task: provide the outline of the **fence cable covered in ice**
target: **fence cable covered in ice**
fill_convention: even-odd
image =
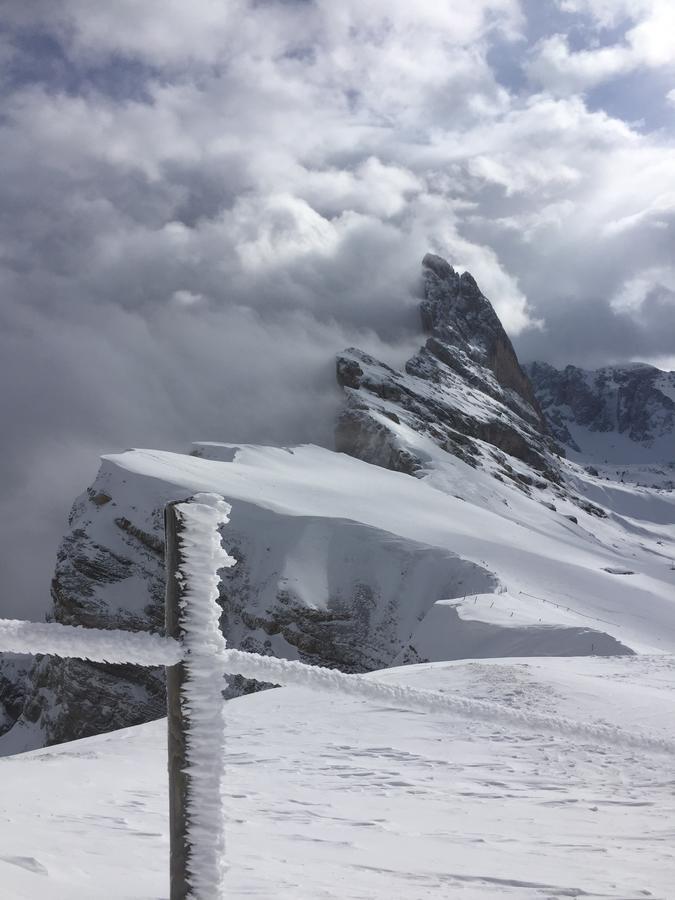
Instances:
[[[513,726],[517,729],[598,742],[609,745],[675,755],[675,743],[665,738],[627,731],[608,724],[587,722],[510,707],[490,701],[477,700],[444,692],[385,683],[370,676],[345,674],[336,670],[245,652],[228,649],[225,653],[225,668],[228,673],[262,681],[289,686],[298,686],[325,692],[345,694],[385,705],[425,712],[450,714],[475,721],[483,721],[495,725]]]
[[[92,662],[122,664],[135,664],[145,666],[171,666],[180,662],[184,655],[183,647],[177,641],[156,634],[118,630],[106,630],[64,625],[57,623],[39,623],[0,619],[0,651],[21,654],[46,654],[88,660]]]
[[[324,692],[344,694],[394,706],[432,713],[440,712],[499,725],[510,725],[519,729],[595,741],[611,745],[675,755],[675,744],[667,739],[623,730],[603,723],[585,722],[513,708],[489,701],[477,700],[441,692],[383,683],[370,676],[348,675],[335,670],[224,648],[224,638],[221,646],[210,643],[207,653],[216,655],[213,662],[218,671],[287,686],[300,686]],[[53,624],[0,620],[0,652],[47,654],[85,659],[96,662],[127,663],[150,666],[174,665],[184,658],[184,650],[176,640],[152,634],[101,630]],[[203,654],[195,657],[197,636],[195,631],[191,640],[190,667],[197,663],[202,668]],[[219,615],[217,604],[211,602],[212,615]]]

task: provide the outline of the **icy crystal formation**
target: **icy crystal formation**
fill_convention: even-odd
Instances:
[[[182,650],[179,644],[170,638],[144,632],[131,632],[120,630],[103,630],[51,623],[39,623],[0,619],[0,653],[7,652],[22,654],[48,654],[102,663],[133,664],[143,666],[159,666],[174,665],[182,659]]]
[[[187,754],[190,791],[188,876],[191,900],[211,900],[224,895],[225,855],[224,817],[221,794],[225,754],[225,726],[223,692],[225,684],[224,652],[227,644],[220,629],[219,569],[234,565],[235,561],[221,546],[219,527],[229,521],[230,505],[215,494],[196,494],[192,501],[178,505],[177,511],[184,526],[180,536],[182,559],[179,574],[184,583],[182,619],[187,674],[183,689],[183,702],[188,715]]]

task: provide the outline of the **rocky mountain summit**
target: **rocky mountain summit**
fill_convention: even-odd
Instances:
[[[443,259],[428,253],[423,260],[424,299],[421,304],[422,325],[428,336],[424,346],[399,372],[356,349],[346,350],[337,360],[337,379],[346,391],[346,407],[339,420],[336,432],[336,449],[378,465],[413,474],[424,468],[424,462],[414,450],[411,434],[425,434],[443,449],[473,466],[480,466],[487,457],[497,462],[499,475],[525,483],[533,477],[517,465],[522,462],[540,478],[559,481],[558,454],[528,377],[521,368],[512,345],[493,308],[468,271],[460,275]]]

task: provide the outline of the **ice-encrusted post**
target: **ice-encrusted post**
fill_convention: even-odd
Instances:
[[[219,495],[198,493],[188,501],[169,503],[165,510],[166,576],[166,634],[182,642],[185,652],[184,661],[167,669],[168,752],[170,825],[170,900],[211,900],[222,897],[225,870],[224,823],[221,788],[224,771],[224,707],[222,696],[225,675],[224,660],[225,641],[219,625],[221,611],[218,602],[219,569],[233,565],[235,561],[221,546],[219,527],[229,520],[230,507]]]

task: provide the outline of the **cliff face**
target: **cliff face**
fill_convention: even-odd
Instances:
[[[425,297],[421,305],[422,324],[430,336],[425,349],[432,355],[449,358],[449,365],[453,365],[470,381],[475,379],[482,390],[534,423],[540,431],[547,430],[530,382],[520,365],[510,340],[488,299],[483,295],[471,274],[465,271],[461,276],[441,257],[427,254],[422,261]],[[495,392],[489,373],[493,375],[502,390]],[[462,357],[474,365],[462,364]],[[521,399],[514,402],[512,391]]]
[[[559,441],[575,451],[581,452],[584,439],[591,433],[624,438],[633,445],[636,457],[647,455],[649,450],[656,449],[657,458],[675,460],[675,372],[665,372],[648,365],[613,366],[591,371],[571,366],[558,370],[544,363],[536,362],[526,368],[552,431]]]
[[[335,448],[373,463],[413,474],[424,466],[400,425],[432,438],[439,446],[473,466],[480,466],[487,456],[498,462],[498,475],[523,482],[514,471],[514,461],[522,463],[534,474],[519,472],[520,476],[560,480],[557,452],[528,377],[521,368],[510,341],[492,307],[469,273],[459,275],[445,260],[429,254],[423,259],[424,298],[421,305],[422,324],[428,336],[425,344],[400,373],[356,349],[346,350],[337,360],[337,379],[346,391],[346,408],[338,421]]]
[[[222,626],[230,646],[357,673],[387,666],[403,651],[420,620],[437,599],[493,590],[497,579],[488,571],[445,550],[436,549],[338,518],[288,517],[248,504],[236,503],[226,537],[228,551],[238,563],[221,574]],[[190,493],[169,483],[136,477],[105,461],[93,486],[75,502],[70,517],[70,531],[62,540],[52,586],[53,621],[99,628],[162,631],[164,618],[163,510],[166,503]],[[53,744],[144,722],[165,715],[164,669],[98,664],[45,656],[37,662],[22,692],[15,687],[0,732],[15,725],[13,751]],[[232,697],[261,686],[235,678],[228,689]],[[216,447],[203,446],[192,452],[201,458],[220,458]]]

